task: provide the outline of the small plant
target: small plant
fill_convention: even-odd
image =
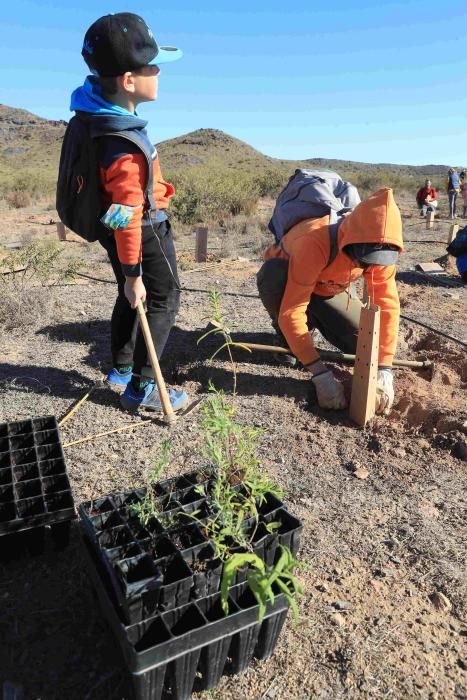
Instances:
[[[220,301],[221,295],[217,290],[214,289],[209,291],[209,300],[211,308],[211,316],[204,319],[209,321],[213,327],[205,333],[198,339],[197,344],[201,343],[203,340],[212,335],[222,335],[224,342],[213,354],[210,358],[210,362],[226,347],[228,352],[233,374],[233,395],[236,396],[237,374],[236,363],[234,362],[231,350],[232,347],[238,347],[251,352],[247,346],[239,342],[233,341],[231,334],[231,329],[235,328],[235,324],[227,319],[222,310]]]
[[[159,515],[159,506],[154,489],[154,484],[159,481],[163,473],[165,473],[168,467],[170,459],[170,443],[168,439],[163,439],[160,448],[160,453],[156,461],[154,466],[148,476],[145,496],[142,501],[131,505],[131,511],[139,520],[142,525],[146,526],[151,520]]]
[[[245,553],[234,554],[224,565],[221,587],[221,600],[224,613],[228,614],[228,594],[235,577],[237,570],[248,566],[247,579],[250,588],[258,603],[259,609],[259,622],[261,623],[264,617],[267,601],[274,603],[275,598],[274,585],[278,588],[280,592],[284,594],[293,610],[295,621],[298,620],[298,607],[295,599],[303,594],[303,586],[294,573],[294,569],[300,566],[299,562],[295,560],[288,548],[281,545],[278,561],[271,567],[266,567],[264,562],[255,554]]]

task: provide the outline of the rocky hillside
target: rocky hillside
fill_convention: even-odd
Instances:
[[[312,158],[301,161],[281,160],[266,156],[244,142],[216,129],[200,129],[188,134],[162,142],[158,146],[165,171],[173,173],[188,168],[205,166],[259,174],[276,170],[283,172],[292,172],[295,167],[305,167],[330,168],[348,175],[352,173],[377,173],[388,172],[417,179],[443,176],[448,166],[442,165],[412,166],[388,164],[376,164],[320,158]],[[55,179],[61,142],[67,122],[43,119],[25,110],[0,105],[0,186],[7,189],[20,178],[27,177],[28,181],[37,182],[37,189],[50,191]]]

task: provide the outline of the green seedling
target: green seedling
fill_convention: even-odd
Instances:
[[[131,511],[139,520],[143,526],[147,526],[151,519],[156,518],[160,513],[154,489],[155,484],[167,470],[170,459],[170,443],[167,438],[162,440],[160,447],[160,452],[152,469],[147,478],[146,493],[145,498],[139,503],[131,504]]]
[[[233,377],[233,395],[236,396],[237,376],[237,367],[232,354],[232,347],[237,347],[251,352],[250,348],[239,342],[233,341],[231,335],[231,331],[237,326],[225,316],[222,310],[220,301],[221,295],[217,290],[214,289],[209,291],[209,300],[211,308],[211,313],[210,317],[206,317],[202,320],[208,320],[213,327],[205,333],[198,339],[197,344],[201,343],[203,340],[212,335],[218,335],[222,336],[224,342],[210,357],[211,363],[219,353],[225,348],[227,349],[232,369]]]
[[[248,566],[247,581],[251,590],[257,601],[259,608],[258,622],[262,623],[268,601],[273,605],[275,598],[274,585],[284,594],[292,609],[296,623],[299,613],[296,598],[303,595],[303,587],[299,579],[295,576],[294,571],[299,565],[287,547],[280,546],[280,555],[278,561],[271,567],[266,567],[264,562],[255,554],[245,553],[234,554],[224,565],[221,587],[221,601],[224,612],[228,614],[228,595],[238,569]]]

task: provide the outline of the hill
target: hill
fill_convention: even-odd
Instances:
[[[384,181],[385,175],[389,173],[396,178],[409,178],[414,182],[426,177],[439,178],[446,172],[447,165],[435,165],[414,166],[394,164],[375,164],[318,157],[305,159],[301,161],[277,159],[263,154],[246,143],[217,129],[200,129],[193,132],[159,143],[158,148],[165,173],[176,174],[192,169],[206,168],[268,177],[275,173],[279,182],[297,167],[312,167],[336,170],[344,176],[379,176],[373,182]],[[61,120],[57,121],[44,119],[25,110],[0,104],[0,186],[4,189],[25,188],[31,193],[53,191],[61,143],[67,122]]]

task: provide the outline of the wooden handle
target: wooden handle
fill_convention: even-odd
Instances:
[[[280,354],[292,354],[290,349],[278,346],[251,343],[240,341],[236,341],[242,346],[253,351],[257,351],[270,352]],[[323,360],[333,360],[339,362],[348,362],[353,363],[357,357],[353,354],[349,354],[338,351],[330,351],[316,348]],[[393,367],[418,368],[425,368],[432,367],[433,363],[427,360],[421,361],[405,360],[393,359]]]
[[[163,410],[166,420],[169,424],[176,421],[177,417],[173,410],[162,374],[149,327],[143,305],[140,301],[137,306],[137,310],[140,324],[142,330],[155,380],[158,388]]]

